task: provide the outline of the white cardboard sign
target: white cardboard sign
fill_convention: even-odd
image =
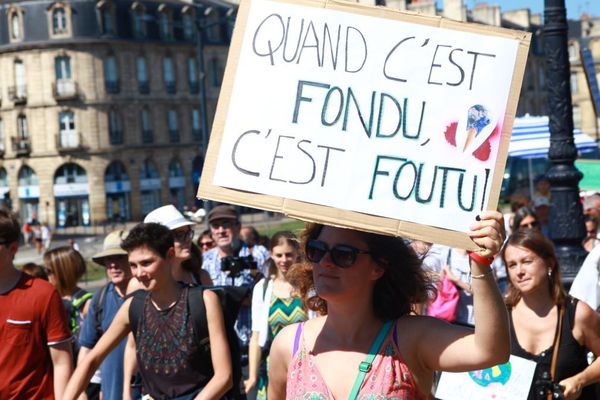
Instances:
[[[455,231],[464,232],[482,210],[495,208],[516,102],[514,91],[521,86],[523,42],[528,46],[529,35],[524,33],[501,34],[497,28],[486,28],[338,2],[304,1],[292,3],[268,0],[247,0],[242,3],[203,176],[198,196],[232,202],[232,196],[215,196],[215,187],[238,192],[234,202],[264,208],[265,201],[254,201],[243,192],[323,206],[322,213],[334,209]],[[356,222],[346,218],[337,222],[341,225],[365,228],[359,215]],[[366,227],[377,231],[377,223]]]

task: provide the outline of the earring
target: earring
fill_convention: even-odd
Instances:
[[[551,269],[547,271],[549,272],[547,273],[548,277],[551,277],[552,275],[552,270]]]

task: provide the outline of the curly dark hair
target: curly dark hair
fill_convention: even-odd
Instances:
[[[396,319],[411,312],[414,304],[424,303],[435,295],[435,286],[423,269],[421,260],[410,246],[406,245],[402,238],[360,231],[356,231],[366,243],[371,256],[384,271],[383,276],[375,283],[373,298],[374,312],[377,317],[383,320]],[[306,307],[323,315],[327,313],[327,302],[315,293],[312,271],[313,265],[304,261],[293,265],[286,277],[300,294]],[[318,237],[325,225],[308,222],[301,236],[302,242],[301,248],[304,250],[307,242]]]
[[[174,241],[172,233],[166,226],[156,223],[140,223],[131,230],[126,238],[121,242],[121,248],[129,253],[138,248],[145,247],[157,253],[160,257],[165,258],[169,249],[174,246]]]

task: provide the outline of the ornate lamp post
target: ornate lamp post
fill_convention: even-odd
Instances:
[[[544,51],[546,59],[546,75],[549,116],[550,138],[549,158],[552,164],[547,176],[551,184],[552,203],[550,213],[550,235],[555,245],[565,284],[570,285],[587,254],[581,245],[585,232],[582,207],[579,201],[579,189],[578,184],[583,175],[575,168],[574,163],[577,154],[573,136],[573,123],[567,36],[567,27],[565,0],[545,0],[544,19]]]

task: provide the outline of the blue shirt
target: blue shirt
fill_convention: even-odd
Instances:
[[[112,352],[110,352],[100,366],[101,378],[101,387],[102,395],[104,400],[121,400],[123,391],[123,361],[126,342],[125,337]],[[80,345],[89,349],[93,348],[100,338],[101,334],[96,329],[96,311],[98,299],[101,289],[94,294],[89,310],[81,331],[79,339]],[[113,283],[109,283],[108,288],[104,300],[103,314],[101,324],[102,333],[107,330],[124,301],[118,294]]]
[[[208,272],[215,286],[243,286],[251,289],[254,283],[254,278],[249,270],[242,270],[238,276],[232,280],[229,276],[229,271],[221,271],[221,257],[219,257],[219,248],[216,247],[204,253],[203,254],[203,261],[202,268]],[[242,306],[238,315],[238,318],[235,325],[235,329],[242,345],[247,346],[249,342],[252,331],[251,312],[250,307]],[[261,272],[265,270],[268,252],[254,251],[252,255],[257,265],[258,271]],[[250,251],[247,245],[242,242],[242,246],[237,256],[244,257],[250,255]]]

